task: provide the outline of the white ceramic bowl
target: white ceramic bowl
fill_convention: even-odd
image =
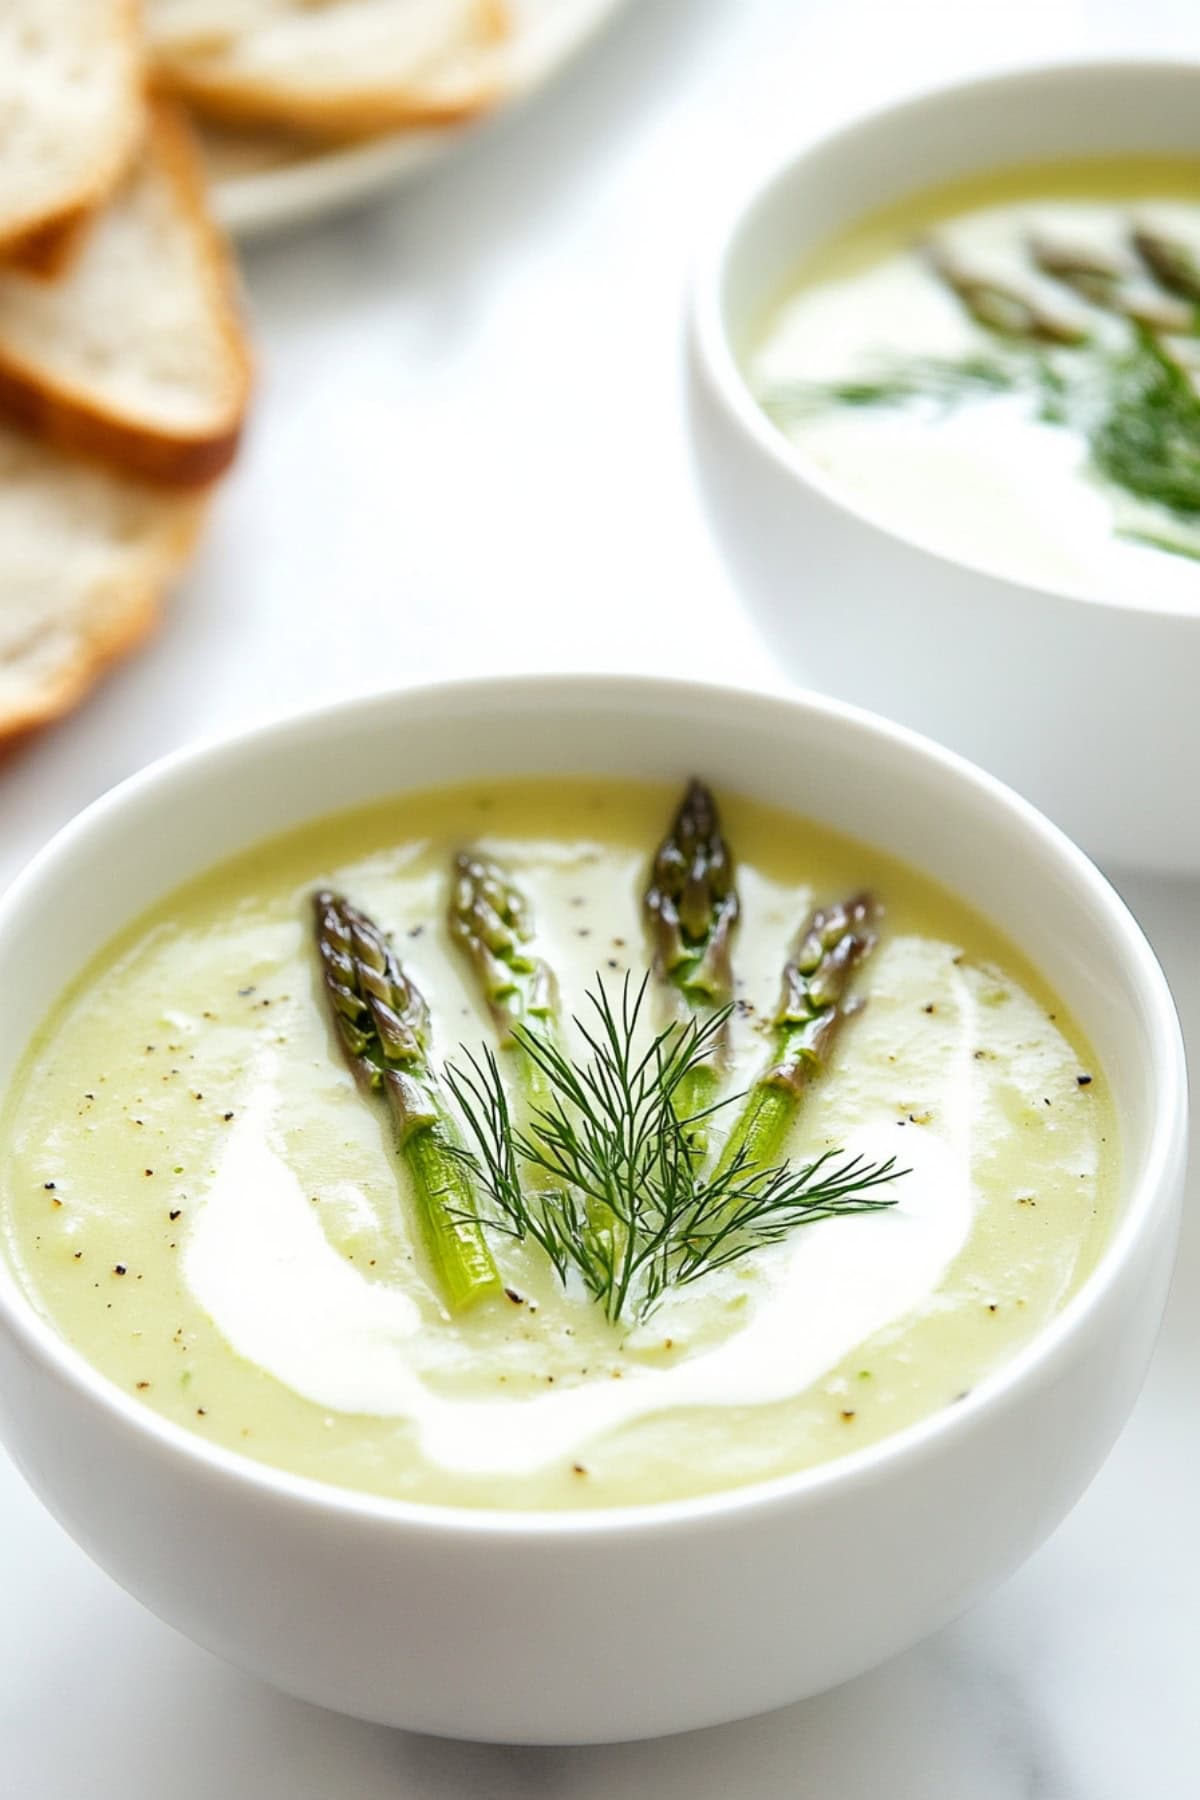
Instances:
[[[1138,1392],[1156,1334],[1172,1264],[1185,1149],[1185,1077],[1179,1029],[1162,973],[1124,905],[1080,853],[1022,800],[943,750],[837,703],[621,677],[540,677],[460,684],[361,700],[168,759],[101,799],[53,842],[0,902],[0,1092],[62,983],[138,912],[208,865],[286,827],[405,788],[505,773],[585,772],[677,778],[699,766],[719,786],[804,811],[920,865],[991,916],[1045,973],[1090,1038],[1115,1095],[1125,1169],[1119,1222],[1097,1271],[1047,1331],[955,1407],[846,1460],[765,1484],[691,1501],[568,1515],[473,1512],[356,1496],[241,1459],[166,1422],[100,1376],[39,1316],[6,1267],[0,1267],[0,1429],[20,1468],[63,1525],[125,1588],[198,1642],[289,1691],[337,1709],[434,1733],[513,1741],[601,1741],[671,1732],[772,1708],[850,1677],[942,1624],[1012,1570],[1062,1518],[1106,1455]]]
[[[867,116],[796,154],[761,180],[719,231],[697,274],[692,311],[693,417],[700,472],[720,540],[762,627],[798,679],[875,709],[943,740],[1017,786],[1103,861],[1185,870],[1200,869],[1200,835],[1194,797],[1200,778],[1200,569],[1194,611],[1169,611],[1045,589],[966,565],[873,521],[869,509],[828,481],[762,412],[746,384],[741,362],[772,303],[779,299],[808,251],[877,207],[946,181],[1004,166],[1127,152],[1200,156],[1200,64],[1126,62],[1039,68],[949,86]]]

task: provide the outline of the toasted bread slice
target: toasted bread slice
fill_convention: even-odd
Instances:
[[[495,47],[509,29],[504,0],[285,0],[147,0],[147,24],[157,77],[200,111],[227,122],[264,124],[338,138],[366,136],[410,126],[455,123],[483,109],[497,93]]]
[[[60,227],[70,227],[108,197],[136,149],[142,126],[143,53],[137,0],[3,0],[0,17],[0,258],[39,257]]]
[[[157,621],[162,592],[182,566],[203,518],[204,497],[145,486],[63,456],[20,433],[0,427],[0,742],[48,721],[74,706],[110,662],[135,647]]]
[[[235,453],[248,394],[249,356],[236,302],[236,279],[227,247],[210,220],[190,134],[171,108],[152,107],[141,156],[105,211],[89,224],[67,272],[51,283],[13,270],[0,271],[0,414],[66,449],[99,458],[146,480],[201,485],[221,473]]]

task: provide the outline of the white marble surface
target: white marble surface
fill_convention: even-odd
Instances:
[[[170,747],[308,700],[453,671],[596,665],[665,668],[774,684],[770,655],[739,611],[705,531],[688,464],[678,346],[686,258],[717,191],[771,146],[926,77],[1054,50],[1200,48],[1195,1],[941,0],[639,0],[568,79],[405,196],[263,248],[248,257],[247,280],[261,348],[261,390],[249,447],[222,500],[200,564],[152,647],[73,720],[0,767],[0,881],[94,794]],[[417,1739],[337,1718],[276,1695],[177,1638],[96,1572],[0,1461],[0,1794],[41,1800],[496,1800],[819,1796],[847,1800],[1191,1800],[1200,1790],[1200,1406],[1200,1233],[1189,1219],[1170,1318],[1146,1393],[1118,1449],[1076,1512],[1028,1567],[974,1613],[917,1650],[838,1692],[761,1720],[662,1743],[600,1750],[506,1751]],[[1166,962],[1192,1043],[1200,1043],[1199,885],[1121,882]]]

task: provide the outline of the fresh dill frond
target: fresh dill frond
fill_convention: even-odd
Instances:
[[[666,1027],[641,1048],[646,979],[635,990],[627,976],[615,1006],[600,979],[587,997],[591,1011],[587,1021],[575,1020],[590,1052],[581,1064],[557,1045],[518,1026],[514,1033],[545,1074],[548,1098],[522,1128],[515,1124],[496,1055],[488,1048],[445,1071],[472,1143],[461,1151],[488,1204],[475,1217],[504,1236],[538,1243],[565,1284],[573,1272],[610,1320],[647,1317],[664,1296],[781,1239],[800,1224],[894,1206],[874,1191],[902,1175],[893,1158],[879,1164],[830,1150],[809,1161],[759,1170],[742,1154],[718,1177],[698,1167],[691,1148],[696,1128],[718,1111],[717,1105],[691,1116],[675,1112],[680,1091],[727,1023],[730,1009]]]
[[[945,411],[975,396],[1012,392],[1026,384],[1024,361],[979,355],[958,359],[935,357],[879,360],[875,366],[860,377],[827,382],[801,381],[770,389],[759,398],[765,410],[776,420],[809,415],[838,405],[854,408],[889,408],[924,403]]]
[[[1144,526],[1140,527],[1118,527],[1116,535],[1122,540],[1152,548],[1166,554],[1200,562],[1200,536],[1188,538],[1167,531]]]
[[[1109,360],[1098,419],[1088,435],[1091,455],[1098,470],[1118,488],[1182,516],[1200,514],[1200,399],[1188,376],[1148,331],[1139,328],[1129,348]]]

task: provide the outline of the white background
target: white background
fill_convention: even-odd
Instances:
[[[552,667],[631,667],[779,685],[768,648],[741,614],[708,535],[689,465],[679,332],[686,266],[719,198],[771,152],[870,102],[945,74],[1074,50],[1175,49],[1200,54],[1200,12],[1192,0],[1010,0],[633,0],[594,50],[553,89],[479,137],[415,189],[247,253],[244,266],[261,361],[258,399],[246,450],[217,507],[201,558],[154,643],[72,720],[0,763],[0,882],[90,798],[168,748],[309,701],[446,673]],[[86,1561],[0,1460],[0,1794],[22,1800],[609,1800],[631,1794],[674,1800],[1018,1800],[1192,1800],[1200,1790],[1200,1238],[1190,1221],[1166,1332],[1140,1409],[1103,1473],[1052,1542],[990,1601],[919,1649],[840,1691],[761,1720],[663,1743],[601,1750],[498,1750],[419,1739],[338,1718],[282,1697],[214,1660],[147,1615]],[[1193,1044],[1200,1043],[1199,886],[1116,875],[1164,959]]]

